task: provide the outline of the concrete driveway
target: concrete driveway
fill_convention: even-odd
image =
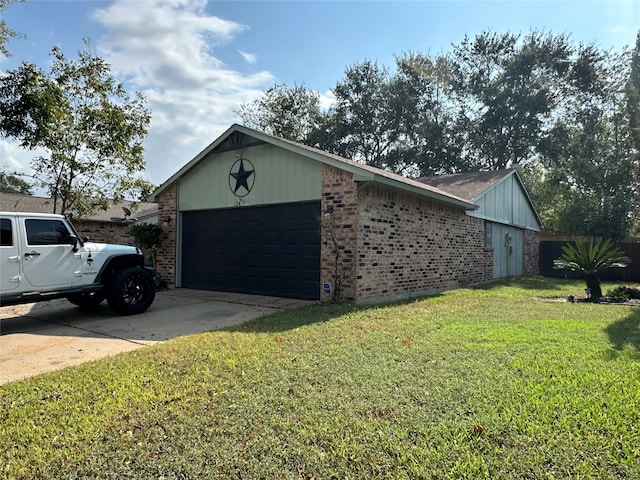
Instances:
[[[0,307],[0,384],[22,379],[35,375],[168,340],[179,336],[214,330],[239,324],[281,310],[312,304],[308,301],[237,294],[183,289],[174,289],[159,292],[152,306],[144,314],[124,317],[118,316],[104,303],[95,311],[90,312],[84,311],[62,299],[27,305]]]

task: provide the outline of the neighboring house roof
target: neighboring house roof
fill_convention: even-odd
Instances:
[[[509,177],[513,176],[516,180],[532,211],[537,222],[541,226],[542,222],[525,187],[521,177],[515,168],[492,171],[486,171],[441,175],[420,178],[419,181],[426,184],[462,198],[468,201],[476,203],[479,198],[502,182],[506,181]]]
[[[219,137],[156,189],[149,198],[153,200],[196,166],[234,134],[243,134],[256,139],[259,143],[267,143],[352,173],[356,182],[374,182],[406,191],[467,210],[476,210],[478,206],[465,199],[435,187],[376,168],[363,164],[296,142],[273,136],[235,123]]]
[[[130,218],[146,217],[157,213],[158,208],[157,204],[148,202],[139,202],[134,207],[134,202],[128,201],[122,201],[110,206],[107,210],[98,210],[92,214],[85,217],[78,217],[78,220],[104,222],[121,223],[125,216],[123,207],[129,209],[132,213]],[[0,193],[0,210],[7,211],[18,212],[53,213],[53,200],[49,198],[17,194]]]

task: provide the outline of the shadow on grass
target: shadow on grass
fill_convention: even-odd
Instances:
[[[224,330],[249,333],[276,333],[315,324],[327,322],[342,316],[372,309],[391,307],[398,307],[416,302],[437,298],[441,294],[432,294],[401,299],[382,303],[360,304],[353,303],[318,305],[299,308],[280,312],[253,320],[236,327],[230,327]]]
[[[250,333],[275,333],[294,329],[314,324],[328,322],[340,316],[353,312],[359,311],[365,308],[351,304],[344,304],[346,305],[311,306],[288,310],[256,319],[235,327],[231,327],[224,329],[228,331]]]
[[[481,290],[490,290],[506,286],[528,290],[561,290],[564,283],[574,283],[580,281],[575,279],[562,279],[555,277],[545,277],[537,275],[533,276],[517,277],[498,280],[474,287],[474,289]]]
[[[622,350],[629,346],[636,350],[636,352],[640,352],[640,309],[634,309],[634,311],[629,315],[609,325],[605,330],[614,349],[618,350]]]

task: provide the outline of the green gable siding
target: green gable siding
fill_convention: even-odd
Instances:
[[[507,224],[538,231],[540,227],[537,221],[535,213],[530,205],[528,198],[521,186],[515,175],[509,175],[473,200],[480,207],[476,211],[468,213],[469,215],[501,223]]]
[[[297,154],[272,145],[267,144],[254,147],[211,154],[180,179],[178,193],[178,207],[180,211],[262,205],[317,200],[321,199],[322,179],[322,164]],[[237,197],[230,188],[229,174],[234,163],[238,160],[239,156],[251,162],[254,168],[253,181],[253,189],[244,197]]]

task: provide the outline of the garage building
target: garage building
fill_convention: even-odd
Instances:
[[[493,246],[485,244],[485,219],[472,214],[481,208],[478,204],[450,192],[239,125],[235,124],[158,188],[151,198],[158,202],[158,218],[165,228],[166,235],[157,255],[157,271],[167,281],[179,287],[318,300],[351,300],[366,302],[403,298],[484,282],[494,278]]]

